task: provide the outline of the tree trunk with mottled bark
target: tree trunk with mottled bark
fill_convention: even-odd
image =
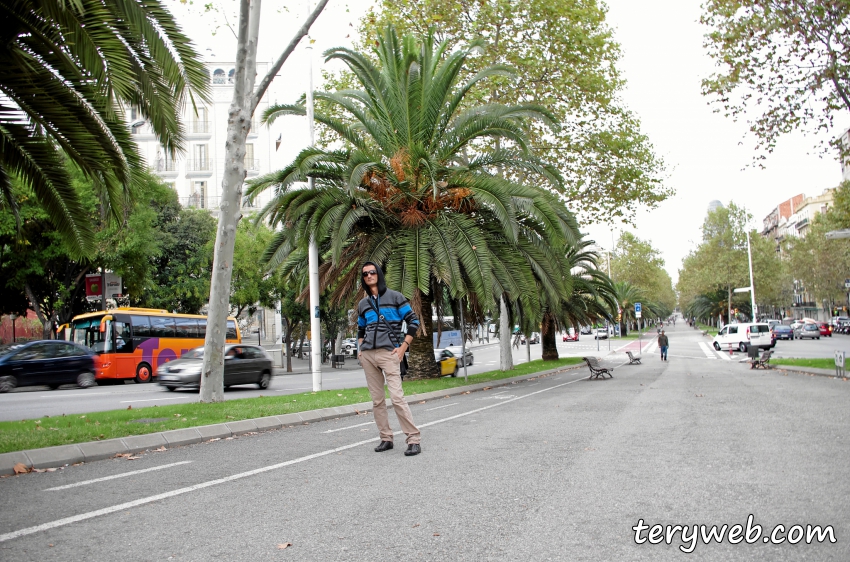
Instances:
[[[547,310],[543,315],[541,329],[542,360],[559,360],[556,344],[557,345],[556,323],[553,314]]]
[[[420,324],[425,330],[420,329],[420,333],[413,340],[409,349],[408,364],[408,372],[406,378],[410,379],[429,378],[436,378],[442,376],[440,367],[435,358],[434,353],[433,336],[431,329],[433,313],[431,296],[421,294],[421,311]]]
[[[506,371],[513,370],[513,360],[511,346],[511,339],[512,333],[507,305],[503,295],[500,299],[500,319],[499,340],[500,362],[500,371]]]

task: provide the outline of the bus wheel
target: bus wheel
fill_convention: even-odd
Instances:
[[[135,379],[134,379],[136,383],[147,383],[151,382],[152,378],[152,370],[149,364],[143,362],[138,365]]]

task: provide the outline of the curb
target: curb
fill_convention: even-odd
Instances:
[[[20,462],[28,468],[44,469],[108,459],[120,454],[143,452],[147,450],[195,444],[212,439],[219,439],[251,433],[358,415],[373,410],[372,401],[356,404],[266,417],[234,421],[226,423],[193,427],[106,440],[4,453],[0,454],[0,475],[15,475],[14,466]],[[480,383],[444,390],[406,396],[407,403],[424,402],[512,384],[541,377],[583,368],[581,364],[484,383]],[[392,408],[391,400],[387,399],[386,406]]]
[[[778,365],[771,365],[769,370],[779,371],[812,376],[820,376],[829,378],[842,379],[842,377],[837,376],[834,371],[830,372],[826,369],[821,369],[811,368],[810,370],[806,370],[803,368],[786,365],[776,364]]]

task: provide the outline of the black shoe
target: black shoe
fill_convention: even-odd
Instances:
[[[391,441],[381,441],[379,445],[373,450],[376,452],[382,452],[393,449],[393,442]]]
[[[406,456],[413,456],[417,455],[421,453],[421,448],[419,444],[410,444],[404,454]]]

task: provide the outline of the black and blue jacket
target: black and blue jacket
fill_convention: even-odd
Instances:
[[[372,262],[366,262],[363,267],[370,266],[374,267],[378,274],[378,296],[373,296],[361,276],[361,283],[367,295],[358,305],[358,339],[363,339],[359,350],[384,349],[392,349],[396,347],[394,341],[400,345],[406,335],[410,335],[414,337],[420,326],[419,320],[413,311],[407,299],[401,293],[387,288],[382,270],[378,265]],[[385,323],[378,318],[375,308],[379,310],[393,330],[394,336],[392,338]],[[407,325],[406,334],[401,331],[403,322]]]

